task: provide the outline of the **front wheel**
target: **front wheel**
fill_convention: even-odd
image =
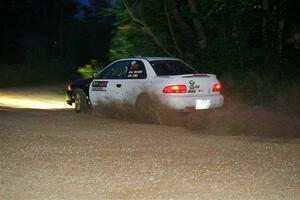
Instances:
[[[82,89],[75,89],[74,92],[74,96],[75,112],[77,113],[82,112],[86,112],[88,111],[90,107],[87,100],[87,96],[86,95]]]

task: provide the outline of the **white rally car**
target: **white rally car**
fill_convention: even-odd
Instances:
[[[148,103],[144,103],[150,100],[157,100],[171,109],[184,111],[206,109],[217,108],[223,106],[224,98],[221,92],[222,86],[214,74],[203,74],[199,73],[181,60],[176,58],[164,57],[135,57],[132,58],[117,60],[109,65],[93,79],[89,86],[89,94],[86,94],[86,97],[79,97],[75,102],[80,106],[76,109],[87,109],[92,105],[113,103],[137,106],[141,105],[146,106],[153,106],[154,104]]]

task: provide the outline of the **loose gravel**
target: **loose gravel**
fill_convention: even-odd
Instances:
[[[287,139],[271,137],[265,138],[249,135],[222,135],[192,130],[182,127],[168,126],[142,123],[131,121],[119,120],[88,114],[77,114],[69,110],[42,111],[32,110],[2,109],[0,113],[0,200],[85,200],[108,199],[159,199],[244,200],[300,200],[300,139],[295,137]]]

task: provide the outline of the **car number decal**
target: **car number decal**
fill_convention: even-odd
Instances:
[[[130,78],[137,78],[139,75],[140,74],[144,73],[143,72],[143,70],[130,70],[128,73],[127,77]]]
[[[139,65],[136,61],[132,61],[131,63],[130,70],[137,70],[139,67]]]
[[[138,78],[140,74],[143,74],[143,70],[139,69],[139,65],[137,61],[132,61],[130,65],[129,72],[128,70],[127,78]]]
[[[92,85],[92,91],[106,91],[107,86],[108,82],[109,81],[94,81]]]

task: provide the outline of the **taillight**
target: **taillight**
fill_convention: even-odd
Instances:
[[[217,83],[219,84],[214,84],[212,90],[214,92],[220,92],[223,86],[221,85],[223,84]]]
[[[185,93],[187,92],[187,88],[186,85],[169,85],[171,86],[167,86],[163,89],[163,93]]]

